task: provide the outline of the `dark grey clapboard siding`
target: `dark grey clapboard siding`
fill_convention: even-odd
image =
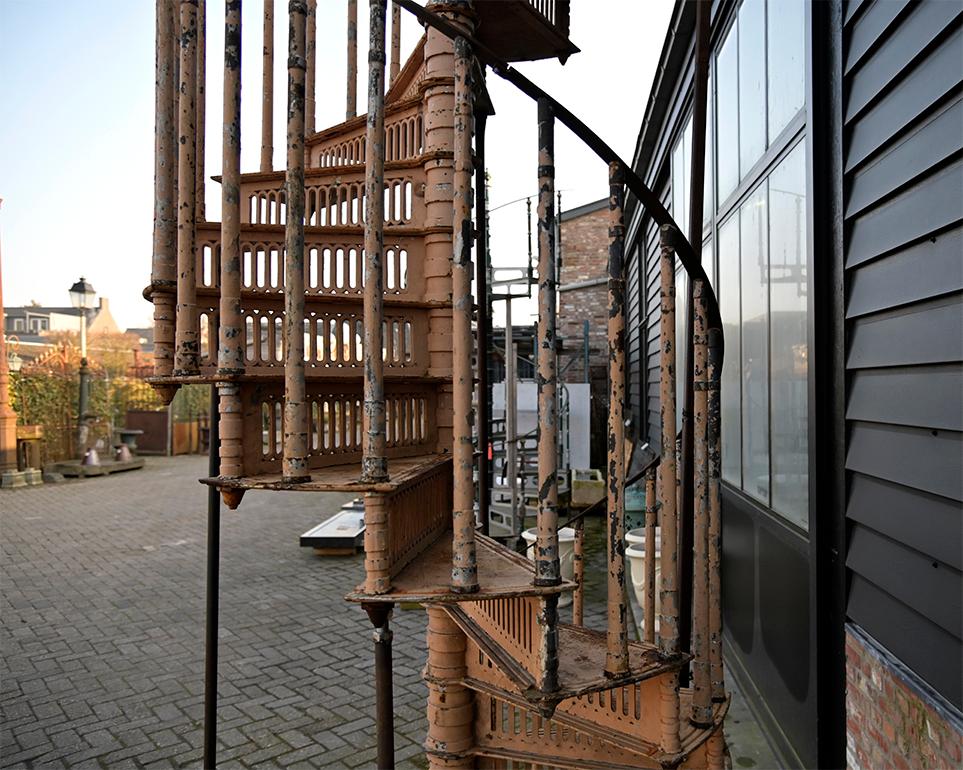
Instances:
[[[849,2],[845,14],[844,149],[844,206],[846,226],[847,448],[849,542],[846,562],[850,575],[847,612],[856,622],[952,702],[963,707],[963,581],[963,232],[963,4],[938,0],[908,3],[891,0]]]
[[[660,306],[659,228],[653,220],[648,218],[645,237],[645,325],[646,329],[645,342],[645,360],[646,414],[649,442],[657,449],[661,441],[660,392],[660,346],[659,342]],[[661,192],[662,203],[668,208],[671,188],[666,184]]]

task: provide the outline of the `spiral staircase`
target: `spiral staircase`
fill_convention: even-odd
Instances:
[[[393,30],[400,6],[418,16],[427,30],[403,67],[393,62],[390,87],[385,90],[385,0],[371,0],[368,112],[317,133],[304,128],[305,93],[312,104],[314,3],[289,2],[288,168],[239,174],[239,109],[230,94],[239,94],[240,7],[227,3],[223,222],[207,222],[197,211],[197,157],[190,157],[198,107],[189,97],[203,77],[194,67],[204,28],[196,0],[158,0],[158,127],[153,279],[145,294],[155,305],[156,389],[168,399],[181,384],[208,383],[218,392],[219,466],[205,482],[235,509],[248,489],[357,492],[365,501],[365,580],[346,599],[364,606],[375,628],[379,767],[393,767],[390,608],[401,602],[420,602],[428,614],[428,733],[425,746],[431,768],[722,768],[726,763],[722,724],[729,704],[722,682],[718,560],[718,383],[722,342],[713,292],[670,217],[625,165],[598,152],[609,164],[611,413],[609,419],[607,632],[559,620],[558,597],[573,591],[581,608],[582,574],[570,583],[559,576],[555,413],[553,135],[555,120],[588,130],[553,100],[515,72],[509,61],[570,56],[567,1],[396,3]],[[538,100],[539,202],[539,488],[537,557],[532,561],[477,531],[474,503],[473,361],[488,353],[474,350],[473,326],[485,311],[471,297],[472,184],[484,139],[472,129],[490,109],[483,79],[486,64]],[[644,641],[628,640],[622,496],[629,471],[623,437],[624,313],[622,285],[623,198],[626,185],[652,210],[662,229],[662,381],[664,440],[657,471],[648,468],[648,586]],[[677,563],[674,350],[674,277],[677,257],[695,278],[696,508],[692,649],[680,647]],[[655,633],[655,526],[661,525],[661,613]],[[680,673],[692,671],[691,686],[680,687]]]

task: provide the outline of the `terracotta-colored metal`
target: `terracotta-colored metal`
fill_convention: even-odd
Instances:
[[[628,670],[627,631],[627,614],[625,586],[624,521],[624,495],[625,471],[623,406],[625,394],[625,351],[624,340],[625,318],[623,265],[624,253],[624,182],[620,166],[614,163],[609,165],[608,327],[609,395],[607,454],[607,533],[606,537],[608,570],[607,591],[607,651],[605,671],[608,676],[615,677],[624,674]]]
[[[274,53],[274,0],[263,0],[263,21],[262,86],[261,139],[260,172],[269,172],[273,170],[273,156],[274,152],[273,137]]]
[[[659,469],[659,499],[661,514],[661,602],[659,644],[664,654],[673,655],[678,654],[678,603],[677,576],[678,562],[676,456],[675,301],[675,268],[674,243],[678,233],[669,225],[660,228],[660,338],[661,342],[660,361],[661,453]],[[660,701],[660,716],[662,727],[661,746],[666,753],[673,753],[679,750],[680,707],[677,675],[663,678]]]
[[[305,202],[304,167],[305,101],[304,82],[306,66],[305,47],[307,4],[305,0],[289,0],[288,88],[287,109],[287,167],[285,180],[286,218],[285,226],[284,327],[284,368],[285,372],[282,477],[287,483],[299,483],[311,480],[308,470],[308,405],[306,399],[304,356],[305,295],[304,290],[304,214]]]
[[[429,768],[474,768],[472,751],[474,744],[474,693],[461,682],[465,678],[467,641],[464,633],[441,606],[427,606],[428,632],[427,636],[428,658],[424,675],[428,688],[427,720],[428,730],[425,745]]]
[[[540,585],[553,585],[560,582],[558,535],[558,426],[557,403],[556,306],[557,287],[556,272],[554,187],[554,116],[548,102],[541,100],[537,103],[538,133],[538,283],[537,363],[536,380],[538,432],[537,540],[535,546],[535,584]]]
[[[195,144],[196,122],[197,17],[198,0],[180,0],[180,37],[178,145],[177,282],[174,375],[190,375],[198,373],[199,357],[198,320],[196,298],[195,234],[196,230],[195,184],[196,148]]]
[[[306,63],[305,86],[305,134],[309,135],[315,133],[316,107],[316,73],[317,69],[316,42],[317,10],[317,0],[308,0],[307,6],[308,10],[306,22]],[[308,159],[306,154],[306,165],[310,165]]]
[[[357,0],[347,0],[347,59],[346,82],[346,119],[354,118],[357,114],[357,93],[358,59],[357,36]]]
[[[370,28],[366,152],[364,249],[365,253],[364,312],[364,440],[361,477],[367,481],[379,481],[388,478],[387,460],[385,456],[386,434],[386,419],[384,389],[383,332],[384,315],[383,311],[384,189],[384,132],[385,0],[370,0]]]
[[[389,77],[389,85],[394,85],[396,79],[400,71],[401,27],[401,8],[396,4],[392,4],[391,27],[390,62]]]
[[[708,597],[709,650],[711,691],[713,702],[722,702],[726,700],[722,647],[721,564],[721,414],[720,391],[722,340],[721,329],[709,329],[707,335],[707,425],[708,459]]]
[[[240,115],[241,85],[241,0],[227,0],[225,7],[225,22],[221,202],[222,216],[220,240],[220,286],[217,363],[219,375],[237,375],[244,373],[245,355],[240,293],[241,277],[240,248],[240,145],[241,136]],[[243,474],[243,425],[240,389],[235,383],[222,383],[219,388],[220,442],[219,451],[220,463],[219,472],[221,476],[238,477]]]
[[[154,341],[154,374],[161,377],[170,375],[173,369],[177,272],[177,190],[176,179],[178,159],[176,104],[177,82],[175,45],[180,22],[175,20],[175,4],[170,0],[157,0],[156,5],[154,215],[151,281],[151,298],[153,303]]]
[[[584,517],[579,516],[573,523],[575,531],[575,537],[573,549],[573,574],[577,587],[573,594],[572,609],[572,624],[578,626],[583,625],[584,607]]]
[[[706,764],[707,770],[722,770],[726,767],[725,748],[725,741],[723,728],[720,725],[712,734],[709,738],[706,744]]]
[[[196,157],[195,180],[196,215],[198,221],[206,220],[205,157],[206,123],[206,0],[198,0],[197,25],[197,73],[196,120]]]
[[[453,521],[452,590],[468,593],[478,590],[478,580],[475,543],[473,432],[474,416],[472,402],[474,383],[472,367],[473,351],[472,317],[473,313],[471,245],[473,240],[472,217],[472,184],[474,172],[472,150],[473,120],[472,52],[463,38],[454,40],[454,134],[452,304],[453,421],[454,499]]]
[[[694,657],[692,664],[692,685],[693,693],[690,719],[696,726],[707,727],[712,724],[709,642],[709,605],[708,546],[709,492],[707,432],[707,318],[705,299],[705,282],[696,279],[693,283],[693,351],[694,400],[693,462],[694,484],[693,555],[693,612],[691,650]]]
[[[643,641],[654,645],[656,638],[655,634],[656,604],[656,557],[655,553],[657,536],[656,532],[658,513],[656,501],[656,469],[650,469],[645,476],[645,544],[644,567],[646,586],[643,628]]]

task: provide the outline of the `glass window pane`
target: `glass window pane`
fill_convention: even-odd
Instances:
[[[738,109],[737,28],[734,23],[717,55],[716,70],[717,79],[716,102],[717,125],[716,136],[717,181],[718,187],[717,203],[722,203],[737,186],[739,169],[738,158],[739,147],[738,138]]]
[[[770,1],[768,31],[768,105],[770,142],[777,137],[804,104],[805,79],[804,60],[805,13],[803,0],[779,0],[778,4]]]
[[[740,178],[744,177],[766,149],[765,43],[764,0],[745,0],[738,13],[739,47],[739,140]]]
[[[719,230],[718,241],[719,263],[718,290],[725,346],[721,385],[721,410],[722,478],[736,487],[741,487],[741,456],[740,355],[741,340],[740,336],[739,215],[737,211]]]
[[[772,508],[803,527],[808,527],[808,363],[807,308],[808,273],[806,237],[806,195],[805,150],[801,142],[769,177],[769,185],[771,354],[772,474]]]
[[[688,274],[681,268],[676,275],[676,343],[675,347],[676,385],[676,431],[681,429],[685,395],[685,385],[686,377],[685,372],[686,346],[686,326],[688,291]]]
[[[689,187],[691,180],[692,138],[692,120],[690,116],[683,133],[682,142],[684,149],[684,159],[683,170],[685,182],[685,186],[684,213],[683,220],[678,223],[682,230],[686,235],[688,240],[692,240],[689,223],[691,208],[691,191]]]
[[[713,244],[711,239],[704,241],[702,248],[702,262],[710,284],[715,290],[717,287],[715,276],[715,268],[713,256]]]
[[[710,95],[706,125],[706,135],[704,157],[704,179],[703,202],[703,223],[709,223],[713,211],[712,191],[713,187],[713,123],[711,111],[711,97]],[[708,86],[708,93],[712,95],[712,80],[710,71],[710,78]]]
[[[686,152],[683,131],[683,136],[677,143],[672,154],[671,179],[672,207],[671,214],[681,232],[685,233],[687,228],[686,212],[687,206],[687,186],[688,180],[685,174],[685,158]]]
[[[743,488],[745,492],[769,505],[769,376],[768,343],[769,315],[768,309],[766,185],[762,184],[740,208],[741,282],[742,330],[741,371],[742,390]]]

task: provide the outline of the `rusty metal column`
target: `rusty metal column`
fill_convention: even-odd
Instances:
[[[387,459],[385,455],[386,439],[386,413],[383,365],[383,270],[385,129],[384,124],[385,0],[370,0],[370,23],[368,93],[368,105],[365,154],[365,214],[364,237],[365,263],[363,310],[364,316],[364,407],[362,480],[370,482],[388,479]]]
[[[693,422],[694,517],[693,522],[693,557],[692,682],[693,691],[690,720],[695,726],[704,727],[711,725],[712,718],[709,664],[709,640],[708,617],[709,611],[708,542],[708,494],[707,411],[707,311],[705,297],[705,281],[695,280],[693,284]]]
[[[307,8],[306,47],[305,103],[306,116],[305,121],[305,130],[306,136],[315,133],[316,107],[316,35],[317,13],[317,0],[308,0]],[[310,164],[306,156],[306,166]]]
[[[377,753],[377,770],[393,770],[395,766],[394,757],[394,728],[392,647],[393,633],[389,627],[393,604],[362,604],[374,628],[373,637],[375,649],[376,710]],[[374,6],[380,0],[371,0],[372,14],[374,13]],[[385,8],[382,2],[381,13]]]
[[[722,329],[712,328],[708,332],[707,380],[708,385],[707,406],[708,476],[708,595],[709,651],[711,694],[713,702],[723,702],[726,700],[722,649],[721,562],[722,533],[721,524],[721,413],[720,388],[722,344]]]
[[[427,644],[427,662],[423,672],[428,691],[427,718],[428,726],[424,745],[430,770],[449,770],[475,768],[475,758],[472,753],[474,742],[474,693],[461,682],[467,674],[466,663],[467,637],[442,607],[427,605],[426,610],[428,621]]]
[[[358,57],[357,42],[357,0],[347,0],[347,63],[346,86],[346,119],[351,119],[357,115],[357,61]]]
[[[473,358],[473,338],[471,326],[473,306],[471,287],[472,274],[471,247],[473,238],[472,221],[472,189],[473,167],[472,145],[473,123],[473,83],[471,70],[472,52],[464,38],[459,37],[454,40],[454,97],[453,255],[452,270],[453,441],[454,495],[451,588],[455,592],[470,593],[478,590],[475,536],[473,461],[473,418],[472,399],[474,387],[472,362]]]
[[[263,43],[262,66],[262,95],[260,172],[269,172],[273,171],[273,106],[274,84],[274,0],[263,0]]]
[[[197,219],[202,222],[206,220],[205,158],[206,122],[206,0],[199,0],[197,18],[198,39],[197,46],[197,84],[196,107],[197,112],[196,121],[196,158],[195,181],[196,215]]]
[[[608,319],[609,399],[607,451],[607,552],[608,570],[607,593],[607,648],[605,670],[607,676],[614,677],[628,672],[627,615],[625,586],[624,517],[625,453],[624,442],[625,351],[624,344],[625,317],[623,268],[624,250],[624,180],[620,165],[614,162],[609,165],[609,187]]]
[[[645,596],[646,604],[644,608],[643,641],[651,644],[655,644],[656,590],[655,582],[656,568],[656,557],[655,553],[657,538],[656,532],[658,511],[656,503],[656,469],[650,469],[645,476],[645,549],[644,556]]]
[[[243,374],[245,368],[244,323],[241,312],[240,199],[241,15],[242,0],[227,0],[225,8],[224,76],[223,99],[221,206],[219,330],[217,365],[219,375],[233,376]],[[229,477],[243,476],[242,409],[239,385],[235,382],[220,382],[219,387],[220,453],[219,475]]]
[[[199,362],[198,319],[196,300],[196,265],[195,248],[196,226],[195,186],[196,150],[195,141],[196,119],[197,15],[197,0],[180,0],[180,65],[178,137],[177,294],[174,375],[193,375],[198,373]]]
[[[577,586],[573,594],[572,611],[572,625],[583,626],[584,588],[584,516],[578,516],[573,523],[575,534],[573,550],[573,576]]]
[[[178,156],[177,127],[175,116],[176,82],[176,59],[174,45],[178,26],[175,22],[174,3],[170,0],[157,0],[156,8],[154,208],[151,288],[154,328],[154,376],[169,376],[173,371],[176,290],[177,282],[177,207],[176,172]],[[165,403],[169,403],[175,392],[175,386],[166,386],[158,390]]]
[[[391,33],[390,61],[389,78],[389,85],[393,85],[400,71],[401,24],[401,7],[392,2]]]
[[[660,375],[661,443],[659,498],[661,513],[661,572],[660,647],[663,655],[678,656],[678,562],[676,460],[676,446],[675,299],[675,243],[678,233],[671,225],[665,225],[660,228]],[[680,750],[678,674],[673,673],[662,676],[660,698],[661,748],[665,753],[676,753]]]
[[[304,177],[304,113],[305,44],[307,5],[305,0],[289,0],[288,85],[287,112],[287,167],[285,181],[286,217],[285,230],[285,269],[284,366],[285,370],[282,477],[285,482],[298,483],[310,480],[308,469],[308,412],[305,389],[304,350],[304,212],[305,200]]]

